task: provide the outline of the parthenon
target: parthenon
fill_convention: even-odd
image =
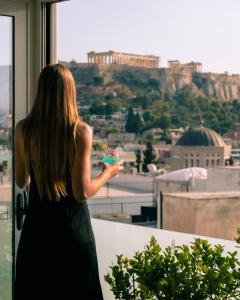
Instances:
[[[88,59],[88,63],[103,64],[116,64],[121,65],[123,64],[136,67],[149,68],[158,68],[159,61],[159,57],[158,56],[148,55],[141,55],[125,53],[115,52],[116,51],[99,52],[97,53],[93,51],[87,53]]]

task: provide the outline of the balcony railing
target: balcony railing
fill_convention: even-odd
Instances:
[[[111,263],[116,263],[116,254],[122,254],[131,258],[136,250],[141,251],[147,243],[149,243],[151,236],[155,236],[158,242],[162,248],[172,245],[177,245],[190,244],[193,240],[199,236],[177,232],[143,227],[141,226],[125,224],[95,219],[92,218],[92,223],[95,235],[98,257],[100,275],[101,283],[105,300],[115,300],[108,284],[104,282],[104,275],[109,272]],[[212,244],[220,244],[225,247],[225,252],[230,251],[232,252],[237,250],[236,248],[237,244],[233,241],[219,239],[206,237],[200,237],[207,240]],[[240,252],[238,252],[238,257],[240,260]]]

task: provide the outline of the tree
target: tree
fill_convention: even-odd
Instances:
[[[143,118],[145,122],[147,122],[151,120],[152,114],[150,111],[145,111],[143,114]]]
[[[99,86],[103,84],[104,83],[104,79],[103,76],[95,76],[93,79],[93,84],[97,86]]]
[[[103,151],[105,148],[104,144],[97,142],[93,144],[92,147],[95,151]]]
[[[139,174],[141,167],[142,159],[141,150],[137,150],[136,153],[136,165],[137,171]]]
[[[119,130],[116,128],[108,128],[106,131],[107,135],[113,133],[119,133]]]
[[[128,115],[125,127],[126,131],[130,133],[134,133],[135,132],[134,130],[135,126],[134,121],[135,123],[135,116],[133,110],[133,109],[131,106],[128,111]]]
[[[105,113],[105,107],[106,106],[102,105],[101,101],[97,100],[95,100],[92,104],[89,110],[89,111],[91,114],[104,115]]]
[[[157,122],[159,124],[157,124],[161,129],[166,130],[170,127],[171,123],[171,119],[169,115],[167,114],[162,114]]]
[[[155,162],[156,156],[154,149],[151,142],[147,142],[146,146],[146,150],[143,151],[144,156],[143,163],[143,171],[146,172],[148,171],[147,166],[147,165]]]
[[[139,114],[138,112],[134,117],[134,122],[135,126],[134,131],[136,134],[142,133],[143,127],[143,123],[140,115]]]
[[[110,102],[106,104],[105,107],[105,114],[107,115],[111,115],[116,112],[120,110],[120,106],[119,103],[115,102]]]
[[[148,86],[153,89],[159,89],[160,85],[160,84],[159,80],[158,80],[154,78],[149,78],[148,82]]]

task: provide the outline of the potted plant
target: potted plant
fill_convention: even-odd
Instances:
[[[117,263],[111,266],[111,272],[106,275],[105,279],[109,284],[116,299],[123,300],[153,300],[157,299],[176,300],[187,300],[194,299],[198,300],[215,299],[240,299],[240,262],[237,257],[237,251],[230,253],[224,254],[224,248],[220,245],[211,245],[207,240],[197,239],[189,246],[185,245],[181,246],[170,246],[163,250],[153,236],[142,252],[135,252],[133,258],[128,258],[121,255],[117,255]]]

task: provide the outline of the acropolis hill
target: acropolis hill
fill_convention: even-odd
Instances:
[[[159,81],[159,88],[162,94],[169,97],[173,96],[176,91],[186,86],[190,86],[195,94],[208,97],[212,99],[227,101],[235,99],[240,99],[240,74],[230,74],[206,73],[202,72],[202,64],[199,62],[182,63],[177,60],[168,61],[168,68],[159,67],[159,57],[151,55],[151,56],[122,53],[112,51],[97,53],[93,51],[88,53],[88,63],[81,63],[71,62],[66,64],[77,74],[76,78],[78,86],[90,84],[95,76],[102,76],[104,85],[122,84],[133,89],[138,89],[142,83],[142,88],[147,87],[147,82],[151,79]]]

